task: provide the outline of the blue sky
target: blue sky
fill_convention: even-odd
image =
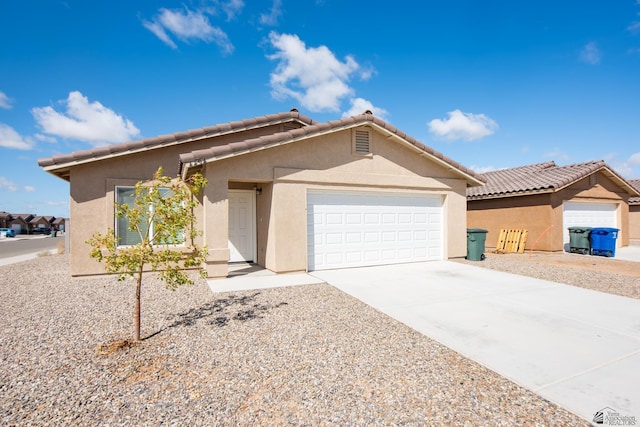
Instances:
[[[279,112],[294,108],[320,122],[370,110],[399,129],[478,172],[553,160],[560,165],[602,159],[626,178],[640,178],[640,0],[440,1],[404,1],[272,0],[257,2],[238,0],[148,1],[2,0],[0,6],[0,211],[68,217],[69,184],[44,172],[37,164],[38,158]]]

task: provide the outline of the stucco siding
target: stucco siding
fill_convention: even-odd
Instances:
[[[492,249],[496,247],[501,229],[524,229],[528,230],[526,249],[531,249],[535,243],[535,250],[551,251],[558,247],[556,240],[554,227],[549,228],[557,215],[551,205],[549,195],[542,195],[524,196],[507,198],[473,201],[467,201],[467,224],[469,228],[480,228],[488,230],[486,246]],[[560,248],[562,238],[560,233]]]
[[[636,243],[634,244],[640,243],[640,205],[629,205],[629,235],[630,243]],[[633,242],[630,241],[633,240]]]

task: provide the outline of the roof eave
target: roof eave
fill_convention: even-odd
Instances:
[[[485,195],[481,195],[467,196],[467,201],[475,201],[506,198],[525,196],[544,194],[552,193],[557,191],[557,188],[544,188],[546,189],[531,190],[503,193],[497,193]]]
[[[374,127],[387,136],[394,138],[413,150],[435,162],[446,169],[452,171],[466,180],[469,187],[480,186],[486,183],[481,178],[473,176],[467,173],[433,154],[421,149],[401,136],[389,130],[372,120],[360,120],[355,122],[347,123],[341,126],[333,127],[310,134],[294,137],[280,141],[271,144],[245,150],[208,158],[198,158],[183,163],[181,175],[185,179],[189,174],[189,168],[198,167],[203,163],[207,164],[233,157],[293,143],[303,140],[322,136],[328,134],[363,126]]]
[[[210,134],[205,134],[194,137],[190,137],[171,140],[160,144],[115,152],[103,155],[94,156],[80,159],[76,159],[62,163],[56,164],[54,158],[47,158],[39,159],[38,162],[43,169],[52,174],[68,181],[68,174],[66,174],[67,178],[64,177],[64,172],[61,174],[56,173],[58,169],[63,170],[80,165],[102,160],[106,160],[139,153],[173,146],[188,143],[196,142],[210,138],[222,136],[243,131],[266,127],[278,124],[295,122],[307,126],[313,121],[301,115],[296,116],[292,115],[290,118],[284,119],[279,118],[255,125],[250,125],[242,127],[231,127],[226,130]],[[45,163],[44,167],[41,163]],[[181,133],[188,133],[188,131]]]

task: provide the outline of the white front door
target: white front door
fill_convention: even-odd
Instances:
[[[229,262],[256,262],[256,222],[255,191],[249,190],[228,190],[229,204],[229,240],[230,258]]]

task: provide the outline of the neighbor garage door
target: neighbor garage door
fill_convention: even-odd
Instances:
[[[337,192],[308,192],[307,208],[308,270],[366,266],[433,260],[443,259],[443,227],[442,198],[438,196],[407,194],[392,194]]]
[[[568,228],[573,226],[604,227],[619,228],[617,221],[617,212],[616,214],[617,205],[613,203],[591,203],[565,202],[563,208],[564,243],[569,243],[569,235]]]

